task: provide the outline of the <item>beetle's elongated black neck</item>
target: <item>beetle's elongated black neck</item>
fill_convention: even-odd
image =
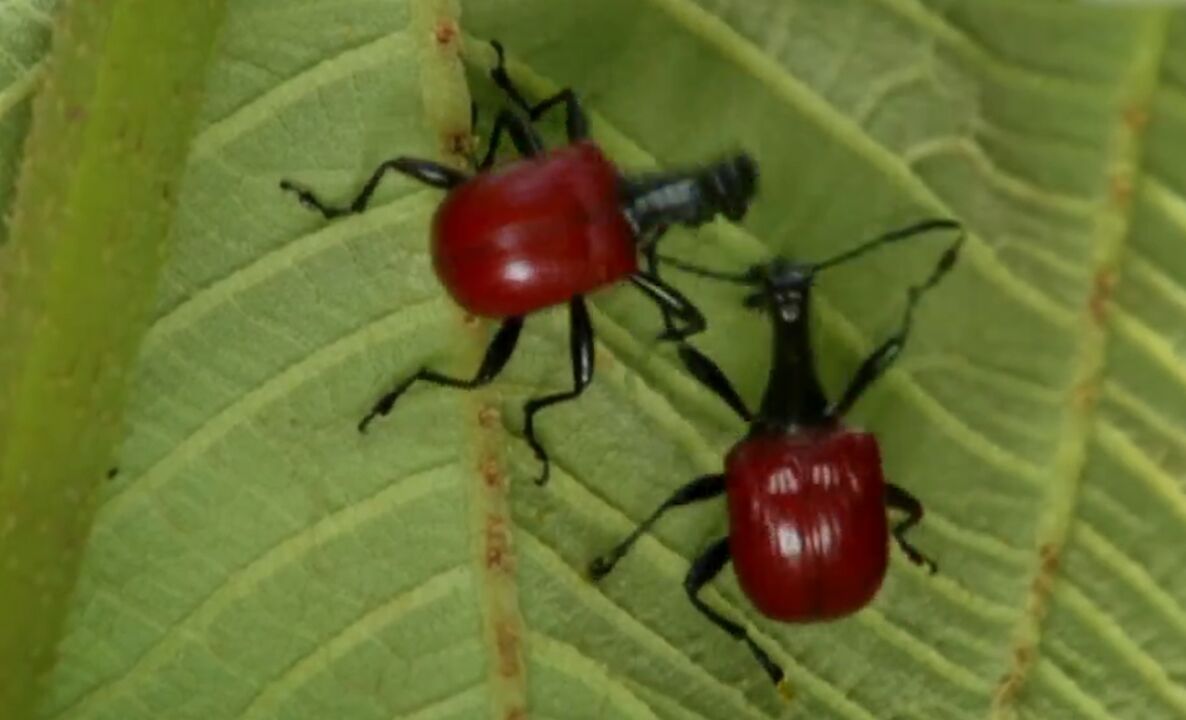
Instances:
[[[810,285],[782,294],[775,307],[768,309],[773,325],[773,355],[766,388],[758,414],[754,418],[751,428],[753,432],[785,430],[820,426],[829,422],[826,411],[827,401],[816,371],[810,336]]]
[[[694,174],[670,174],[646,176],[624,180],[625,197],[624,202],[624,212],[634,227],[638,236],[642,237],[659,226],[679,224],[690,225],[706,222],[712,215],[703,201]]]
[[[623,210],[639,237],[645,237],[658,228],[674,225],[696,226],[706,223],[719,213],[732,220],[739,220],[744,214],[755,191],[757,175],[756,164],[745,153],[696,170],[685,170],[622,178]]]

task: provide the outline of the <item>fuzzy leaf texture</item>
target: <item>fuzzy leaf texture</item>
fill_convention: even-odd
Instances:
[[[6,152],[0,167],[0,196],[8,200],[0,243],[0,714],[12,720],[29,718],[53,661],[102,482],[111,467],[113,447],[121,434],[121,410],[162,267],[195,111],[203,97],[203,78],[223,12],[223,0],[200,0],[174,5],[145,0],[64,3],[57,15],[51,54],[42,61],[54,4],[29,0],[0,8],[0,28],[6,29],[0,96],[0,132]]]
[[[175,219],[172,247],[132,383],[118,477],[105,487],[40,717],[45,719],[236,718],[594,719],[1175,718],[1186,716],[1186,579],[1179,556],[1186,537],[1186,365],[1180,340],[1186,295],[1186,14],[1175,10],[1027,0],[981,3],[946,0],[486,0],[455,5],[444,0],[234,0],[214,55]],[[817,259],[888,228],[928,216],[957,216],[972,232],[958,269],[923,302],[901,364],[857,406],[852,419],[880,435],[888,476],[924,500],[929,511],[914,539],[941,564],[933,577],[895,555],[877,602],[853,618],[824,625],[782,626],[757,617],[727,571],[704,597],[746,624],[784,666],[797,696],[783,702],[743,649],[696,614],[680,588],[689,559],[726,531],[720,502],[671,514],[608,579],[591,585],[583,569],[683,481],[714,470],[744,428],[657,343],[658,313],[628,287],[595,294],[597,376],[581,400],[541,414],[538,427],[555,460],[552,483],[542,491],[528,481],[539,469],[520,439],[523,400],[568,384],[566,313],[535,314],[505,375],[476,394],[418,387],[364,437],[354,426],[378,393],[424,364],[463,375],[474,367],[491,328],[465,319],[435,281],[427,251],[428,222],[440,192],[389,179],[370,213],[326,223],[276,188],[287,177],[347,200],[380,161],[403,153],[446,159],[466,146],[471,92],[485,133],[501,100],[486,76],[489,37],[506,43],[514,75],[534,99],[570,85],[586,100],[597,140],[627,170],[688,164],[744,147],[762,163],[761,197],[743,223],[672,234],[667,252],[730,269],[779,253]],[[885,252],[821,280],[815,329],[826,381],[833,393],[897,320],[908,285],[925,275],[943,242],[935,238]],[[753,405],[765,379],[769,339],[764,321],[741,307],[738,291],[668,273],[706,309],[711,329],[695,342],[722,365]],[[19,72],[1,97],[3,152],[20,148]],[[6,8],[4,42],[13,63],[36,64],[17,10]]]

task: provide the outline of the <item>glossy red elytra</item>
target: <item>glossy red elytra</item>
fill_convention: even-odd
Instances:
[[[660,307],[665,327],[661,339],[681,340],[705,328],[703,316],[681,293],[658,276],[654,253],[658,239],[671,225],[699,226],[719,215],[738,221],[745,213],[756,189],[757,165],[744,152],[698,168],[635,176],[622,174],[588,137],[588,123],[575,93],[568,88],[532,106],[506,75],[502,46],[494,42],[499,61],[490,76],[519,111],[504,109],[496,117],[487,151],[474,177],[429,160],[400,157],[381,164],[348,207],[325,205],[315,193],[286,180],[280,188],[296,193],[301,203],[330,219],[364,211],[383,176],[393,171],[448,192],[433,218],[432,253],[435,271],[447,291],[468,313],[502,320],[473,378],[454,378],[424,367],[382,396],[358,425],[361,432],[378,416],[388,414],[401,395],[416,381],[471,390],[492,381],[503,369],[517,346],[524,315],[564,303],[569,304],[573,389],[532,399],[525,404],[524,435],[543,467],[540,484],[548,478],[549,457],[535,435],[534,417],[541,409],[577,398],[591,380],[594,367],[593,330],[583,295],[602,287],[628,280]],[[569,145],[548,152],[532,123],[548,110],[564,106]],[[523,159],[491,171],[502,134],[506,133]],[[640,252],[647,268],[639,268]]]
[[[678,490],[616,547],[590,564],[590,573],[596,580],[606,575],[634,544],[668,509],[726,494],[730,535],[717,541],[693,561],[683,585],[693,605],[713,623],[746,644],[773,681],[783,689],[783,671],[737,622],[728,619],[702,601],[698,592],[732,560],[739,584],[758,610],[772,619],[790,622],[812,622],[842,617],[863,608],[878,592],[886,571],[891,536],[911,561],[935,569],[935,565],[909,542],[905,533],[923,518],[923,505],[905,490],[885,480],[877,441],[872,434],[847,427],[841,419],[869,386],[889,368],[905,346],[916,302],[953,267],[964,237],[961,231],[926,281],[909,289],[907,307],[898,330],[864,360],[838,401],[828,402],[817,376],[810,341],[810,296],[814,279],[821,272],[879,247],[937,229],[960,230],[959,224],[949,220],[928,220],[880,236],[832,259],[813,264],[792,263],[781,259],[740,274],[718,272],[669,259],[665,261],[692,273],[755,288],[746,305],[767,311],[773,322],[773,359],[760,410],[753,416],[717,364],[684,342],[679,355],[690,372],[749,423],[749,432],[727,453],[723,473],[699,477]],[[905,517],[891,527],[886,518],[887,508],[905,513]]]

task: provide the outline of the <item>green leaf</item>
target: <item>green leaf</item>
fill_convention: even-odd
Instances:
[[[4,61],[0,68],[0,162],[0,206],[10,208],[19,164],[21,143],[28,128],[32,96],[43,73],[44,66],[43,57],[48,47],[52,10],[57,0],[42,0],[9,6],[0,10],[0,41],[3,45]],[[8,237],[8,223],[7,218],[0,227],[0,245]]]
[[[740,616],[786,669],[798,696],[782,702],[743,649],[694,613],[680,587],[689,559],[726,530],[719,503],[674,513],[601,585],[584,580],[583,568],[686,479],[713,470],[744,429],[657,344],[658,314],[628,288],[596,294],[597,379],[579,401],[542,414],[539,429],[555,460],[552,484],[542,491],[528,481],[539,468],[519,440],[522,400],[568,384],[566,319],[559,309],[531,317],[517,355],[499,381],[474,394],[417,388],[365,436],[353,428],[378,393],[424,364],[462,374],[473,368],[490,330],[458,313],[433,278],[425,235],[439,193],[392,178],[369,213],[326,224],[276,188],[285,177],[349,199],[379,161],[400,154],[442,157],[464,148],[469,101],[456,57],[455,10],[448,1],[239,2],[229,11],[189,163],[168,263],[135,380],[119,477],[106,488],[43,714],[45,718],[1063,718],[1175,718],[1186,714],[1186,585],[1177,552],[1186,538],[1186,367],[1176,342],[1186,304],[1186,257],[1178,250],[1186,218],[1186,16],[1179,11],[1013,0],[993,3],[899,0],[606,0],[576,3],[494,0],[464,4],[465,65],[485,133],[501,99],[484,74],[492,55],[480,40],[497,37],[511,50],[511,71],[533,98],[572,85],[593,113],[595,137],[628,169],[696,163],[742,146],[762,162],[762,197],[743,224],[674,235],[666,249],[692,260],[733,268],[778,252],[817,258],[924,215],[958,216],[973,233],[957,271],[922,304],[903,361],[853,413],[880,436],[888,475],[928,505],[915,540],[941,563],[933,577],[895,556],[885,588],[871,608],[841,623],[787,627],[757,617],[727,573],[704,596],[730,616]],[[836,388],[898,319],[907,286],[926,274],[939,241],[902,247],[827,278],[819,289],[817,333],[829,388]],[[736,290],[677,279],[710,314],[710,332],[698,340],[754,403],[764,382],[769,338],[763,321],[740,308]]]
[[[6,43],[10,65],[0,105],[5,114],[0,130],[8,151],[25,144],[18,184],[11,181],[18,161],[12,151],[6,160],[0,192],[10,204],[11,220],[0,258],[0,515],[0,663],[0,704],[6,717],[29,718],[61,632],[101,480],[108,471],[120,429],[121,409],[138,342],[147,324],[195,108],[200,99],[205,66],[222,11],[221,1],[205,0],[174,7],[152,1],[126,1],[67,4],[57,20],[52,56],[43,63],[35,58],[44,45],[50,3],[26,2],[4,8],[0,22],[24,38]],[[27,98],[39,83],[30,131]]]

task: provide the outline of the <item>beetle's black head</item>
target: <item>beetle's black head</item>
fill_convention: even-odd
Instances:
[[[748,153],[740,152],[707,165],[657,174],[622,177],[621,184],[624,213],[638,236],[644,237],[656,230],[675,225],[698,227],[721,215],[733,221],[740,221],[746,213],[756,193],[759,172],[756,163]]]
[[[758,166],[749,154],[742,152],[727,158],[708,168],[701,178],[701,185],[706,198],[719,212],[731,221],[739,221],[745,214],[756,193],[758,177]]]
[[[753,266],[746,274],[749,282],[755,289],[744,301],[747,307],[775,313],[788,323],[796,320],[802,312],[811,289],[816,272],[816,265],[794,262],[788,259],[780,257],[767,263]]]
[[[959,232],[955,242],[943,255],[932,279],[931,284],[952,268],[963,241],[962,227],[956,221],[945,219],[928,219],[884,234],[825,260],[813,263],[796,262],[780,257],[764,264],[755,265],[742,274],[715,273],[716,277],[751,286],[756,289],[744,301],[748,307],[774,310],[784,319],[789,320],[804,307],[816,274],[822,271],[845,264],[875,249],[934,230],[953,230]]]
[[[934,230],[953,230],[959,233],[955,241],[944,254],[930,279],[918,291],[927,289],[952,268],[964,239],[962,227],[958,222],[942,218],[924,220],[879,236],[822,261],[811,263],[796,262],[782,257],[750,267],[747,271],[739,273],[705,268],[660,255],[662,261],[697,275],[749,287],[752,292],[744,299],[747,307],[770,312],[777,318],[790,323],[803,314],[814,279],[820,272],[849,262],[875,249]]]

